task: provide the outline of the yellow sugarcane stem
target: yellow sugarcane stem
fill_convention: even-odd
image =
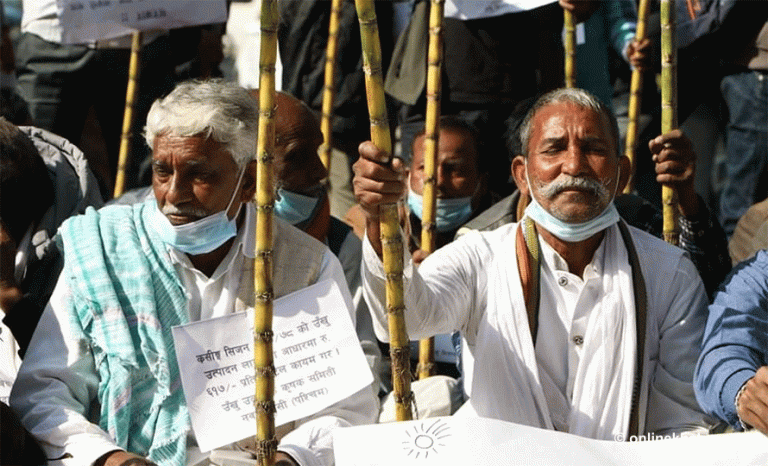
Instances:
[[[275,376],[272,341],[273,297],[273,267],[272,263],[273,235],[273,156],[275,137],[275,65],[277,54],[277,33],[278,17],[276,0],[262,0],[261,11],[261,29],[259,95],[259,117],[257,149],[257,179],[256,257],[254,261],[254,290],[255,294],[254,323],[255,400],[257,429],[256,442],[256,458],[259,465],[270,466],[274,464],[277,443],[274,418],[275,412],[274,396]]]
[[[137,93],[140,69],[140,54],[142,38],[142,34],[139,30],[132,33],[131,51],[129,65],[129,72],[124,113],[116,179],[114,188],[113,197],[118,198],[123,194],[125,186],[125,180],[128,161],[131,148],[133,114],[133,110]]]
[[[338,48],[338,40],[339,18],[342,4],[342,0],[332,0],[329,22],[329,29],[324,72],[324,83],[322,107],[321,130],[325,140],[319,149],[320,158],[326,169],[330,169],[331,154],[333,141],[332,127],[333,119],[333,106],[335,98],[335,72]]]
[[[564,20],[565,40],[564,44],[565,54],[565,86],[571,88],[576,86],[576,43],[575,20],[572,13],[568,10],[564,10]]]
[[[628,111],[628,116],[627,133],[625,143],[625,154],[630,161],[631,172],[629,181],[624,189],[624,193],[630,193],[634,188],[634,179],[636,168],[636,154],[638,130],[638,119],[640,114],[642,90],[643,86],[643,74],[640,70],[634,69],[631,76],[630,93]],[[638,19],[635,39],[638,43],[646,38],[647,19],[650,2],[649,0],[640,0],[638,8]]]
[[[663,135],[677,128],[677,55],[674,40],[675,29],[674,4],[671,0],[662,0],[660,4],[661,22],[661,58],[662,62],[661,85],[662,102],[661,117],[661,128]],[[679,241],[679,231],[677,225],[678,211],[676,193],[672,188],[662,185],[663,231],[664,240],[672,244],[677,245]]]
[[[429,39],[427,59],[426,110],[425,130],[423,203],[421,241],[421,249],[428,254],[432,253],[435,249],[436,164],[439,147],[440,98],[442,69],[443,41],[442,32],[444,0],[432,0],[430,6],[429,29]],[[419,379],[423,379],[435,374],[434,353],[434,337],[420,341],[419,362],[417,370]]]
[[[392,374],[396,416],[397,420],[412,420],[411,405],[413,396],[410,388],[409,341],[405,327],[403,289],[403,242],[399,227],[399,216],[396,204],[380,206],[380,223],[383,265],[387,277],[386,290],[386,298],[390,339],[390,353],[392,361]],[[371,125],[371,140],[382,151],[392,154],[392,144],[385,103],[381,59],[381,52],[376,15],[373,0],[354,0],[360,23],[367,101]]]

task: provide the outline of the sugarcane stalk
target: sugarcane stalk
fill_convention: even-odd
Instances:
[[[125,180],[128,161],[131,149],[133,114],[137,93],[140,69],[140,54],[142,38],[142,34],[139,30],[132,33],[131,51],[130,55],[128,80],[120,146],[116,179],[113,194],[113,198],[118,198],[123,194],[125,186]]]
[[[675,29],[675,6],[673,0],[661,0],[660,6],[661,20],[661,58],[662,62],[661,85],[661,132],[665,134],[677,128],[677,53],[674,41]],[[678,246],[679,232],[677,225],[678,209],[677,195],[675,190],[667,186],[662,186],[663,232],[664,240]]]
[[[564,21],[565,39],[564,43],[565,55],[565,86],[571,88],[576,86],[576,45],[575,20],[572,12],[564,9]]]
[[[386,298],[390,344],[390,354],[392,361],[392,374],[396,419],[400,421],[412,419],[411,405],[413,397],[410,386],[410,351],[404,316],[403,257],[403,241],[400,232],[397,204],[381,205],[379,209],[383,264],[386,275]],[[385,103],[381,57],[381,52],[376,15],[373,0],[355,0],[360,25],[367,100],[370,117],[371,140],[382,151],[392,155],[392,145]]]
[[[342,4],[342,0],[332,0],[329,22],[329,27],[324,74],[324,83],[322,107],[321,130],[325,140],[319,149],[319,153],[321,160],[325,167],[329,170],[330,166],[333,138],[332,129],[333,105],[335,98],[335,72],[338,48],[338,40],[339,18]]]
[[[630,161],[631,172],[629,181],[624,189],[624,193],[630,193],[634,187],[634,178],[636,166],[636,154],[638,130],[638,120],[640,112],[643,83],[643,71],[638,69],[633,69],[631,77],[630,92],[628,110],[628,118],[627,131],[625,143],[625,154]],[[640,0],[638,7],[638,17],[635,41],[640,42],[646,38],[647,18],[650,4],[650,0]]]
[[[277,54],[277,33],[278,17],[276,0],[261,0],[261,28],[259,92],[259,117],[257,151],[257,181],[256,256],[254,260],[254,288],[255,292],[254,327],[255,402],[257,427],[256,446],[256,459],[260,466],[273,466],[277,445],[275,426],[275,405],[274,401],[275,371],[272,340],[273,300],[273,267],[272,260],[273,238],[273,155],[275,139],[275,66]]]
[[[426,87],[426,114],[424,148],[424,173],[421,248],[425,253],[430,254],[435,251],[436,205],[436,164],[439,145],[439,136],[441,76],[443,45],[442,28],[444,4],[444,0],[432,0],[430,6],[427,80]],[[419,363],[417,369],[419,380],[435,375],[434,346],[434,336],[420,341],[419,348]]]

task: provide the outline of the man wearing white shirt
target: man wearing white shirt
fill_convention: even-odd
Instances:
[[[132,206],[112,206],[74,218],[60,229],[66,266],[33,339],[11,395],[11,406],[18,412],[26,428],[40,441],[52,464],[103,465],[161,465],[208,464],[192,438],[170,327],[229,314],[253,306],[253,273],[255,209],[251,202],[256,186],[255,150],[259,109],[245,89],[215,81],[182,83],[167,97],[154,104],[147,118],[146,139],[153,151],[153,198]],[[352,396],[290,426],[295,428],[280,439],[275,463],[281,465],[332,465],[332,429],[374,421],[379,403],[369,386]],[[282,221],[274,219],[273,292],[276,298],[326,279],[333,279],[342,290],[349,312],[354,315],[341,267],[331,252],[320,243]],[[275,448],[269,442],[261,448]]]
[[[511,170],[522,193],[533,195],[523,220],[489,232],[470,233],[433,253],[417,269],[405,261],[405,323],[412,340],[459,329],[466,337],[475,362],[470,400],[461,411],[465,413],[561,431],[597,439],[618,440],[649,433],[664,435],[691,431],[706,432],[707,422],[693,395],[692,378],[706,318],[706,294],[695,268],[682,251],[625,224],[619,218],[612,201],[627,181],[630,161],[619,155],[617,123],[608,109],[592,95],[579,89],[560,89],[541,97],[521,125],[521,143],[528,153],[515,157]],[[367,216],[363,279],[378,338],[386,338],[385,276],[381,262],[378,216],[379,204],[399,201],[405,189],[402,163],[398,159],[385,166],[386,155],[370,143],[365,143],[355,167],[355,193]]]

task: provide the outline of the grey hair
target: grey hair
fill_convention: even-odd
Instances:
[[[165,97],[155,101],[148,113],[144,135],[147,143],[152,149],[155,138],[161,135],[169,135],[187,137],[201,135],[221,143],[241,169],[255,157],[256,151],[259,113],[256,103],[246,90],[234,84],[218,80],[195,81],[181,82],[172,92]]]
[[[619,146],[620,140],[618,124],[612,110],[595,96],[586,90],[578,88],[561,88],[550,92],[540,97],[526,115],[520,127],[519,136],[521,144],[520,148],[524,156],[528,156],[528,145],[530,141],[533,119],[540,109],[551,104],[568,102],[582,108],[590,109],[602,115],[609,123],[612,139],[613,139],[617,158],[621,155]]]

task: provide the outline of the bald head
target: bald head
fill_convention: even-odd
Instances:
[[[278,91],[275,96],[275,169],[278,185],[290,191],[301,193],[316,186],[327,176],[327,172],[318,155],[318,149],[323,141],[323,136],[320,130],[319,122],[311,110],[305,103],[286,93]],[[259,102],[259,90],[250,90],[251,95]]]

